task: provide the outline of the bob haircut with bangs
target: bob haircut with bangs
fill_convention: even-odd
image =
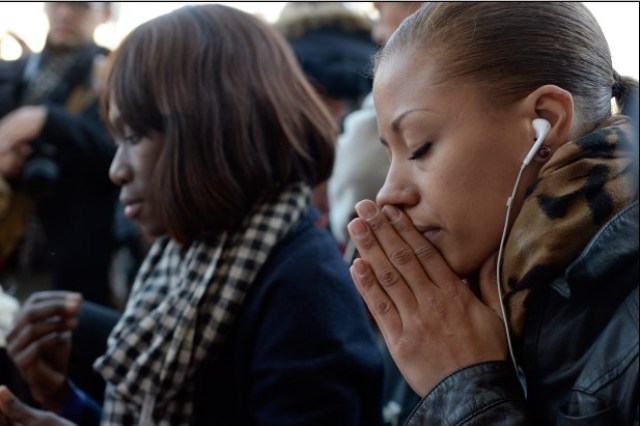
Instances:
[[[131,32],[113,54],[105,90],[102,96],[102,114],[107,119],[112,103],[119,109],[119,119],[106,124],[116,139],[123,138],[126,126],[139,136],[159,134],[163,148],[153,172],[153,186],[149,195],[162,216],[168,234],[181,243],[188,243],[199,237],[236,229],[257,202],[268,200],[293,183],[302,181],[314,186],[326,180],[332,171],[337,130],[330,115],[305,78],[287,44],[277,33],[255,17],[230,7],[210,4],[184,7],[143,24]]]

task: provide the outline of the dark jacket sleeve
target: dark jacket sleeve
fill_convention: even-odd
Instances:
[[[418,405],[407,422],[407,426],[428,425],[530,425],[526,418],[526,402],[521,388],[511,364],[507,362],[488,362],[467,367],[452,374],[439,383]]]
[[[100,422],[102,410],[98,403],[92,399],[79,389],[71,382],[71,393],[60,414],[62,417],[67,419],[80,426],[98,426]]]

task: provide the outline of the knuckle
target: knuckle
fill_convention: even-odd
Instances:
[[[377,242],[376,241],[369,233],[360,237],[357,242],[358,250],[363,251],[367,251],[373,248]]]
[[[413,257],[413,253],[408,247],[404,247],[390,253],[389,257],[392,263],[398,265],[404,265],[410,262]]]
[[[425,244],[418,247],[414,250],[415,256],[420,260],[426,261],[431,259],[436,255],[436,251],[434,247],[430,245]]]
[[[388,300],[383,300],[376,303],[375,306],[376,313],[379,315],[385,315],[389,313],[391,309],[391,306]]]
[[[398,274],[395,270],[389,269],[380,274],[379,278],[380,284],[384,287],[390,287],[394,285],[399,281],[399,276]]]
[[[31,324],[37,322],[38,316],[38,312],[32,309],[27,309],[23,311],[22,320],[28,324]]]
[[[36,325],[29,323],[22,328],[22,329],[20,333],[20,343],[25,342],[30,342],[34,340],[34,336],[36,335],[37,331]]]
[[[452,282],[451,284],[446,287],[445,293],[445,297],[452,300],[455,299],[459,299],[466,293],[463,293],[464,285],[463,283],[459,282]]]
[[[443,303],[442,298],[434,297],[430,302],[431,311],[433,316],[441,321],[447,316],[447,304]]]
[[[428,327],[429,322],[424,314],[419,311],[415,311],[409,318],[408,323],[414,328],[420,331],[420,332],[425,331]]]
[[[433,292],[428,292],[422,295],[421,303],[425,309],[432,313],[437,312],[442,305],[440,301],[440,297]],[[413,319],[415,323],[416,322],[424,322],[424,318],[418,316]]]

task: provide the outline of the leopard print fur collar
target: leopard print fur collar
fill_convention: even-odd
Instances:
[[[622,115],[610,119],[602,126],[574,142],[570,142],[560,147],[543,167],[536,181],[529,187],[521,210],[514,223],[506,245],[502,274],[504,300],[507,307],[509,324],[514,336],[519,337],[523,331],[526,314],[526,300],[531,291],[537,287],[547,285],[562,274],[600,228],[638,196],[636,179],[633,169],[635,150],[633,144],[638,142],[634,139],[630,120]]]

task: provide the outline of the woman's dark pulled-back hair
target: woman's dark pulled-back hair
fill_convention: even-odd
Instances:
[[[122,137],[126,125],[138,135],[160,134],[164,146],[155,170],[151,197],[160,209],[169,234],[179,242],[189,242],[201,235],[210,235],[236,228],[256,203],[274,197],[288,185],[303,181],[313,186],[326,180],[332,171],[336,128],[330,116],[306,80],[284,40],[259,19],[230,7],[211,4],[185,7],[141,25],[128,36],[114,54],[103,101],[103,115],[108,118],[111,103],[118,107],[120,119],[108,125],[116,137]]]
[[[523,98],[537,88],[547,84],[556,85],[572,93],[576,109],[581,114],[585,126],[593,128],[611,115],[611,98],[615,97],[619,108],[626,113],[628,108],[638,101],[638,81],[618,76],[613,69],[608,44],[596,20],[584,4],[577,2],[429,2],[404,22],[391,38],[377,59],[378,63],[397,50],[407,48],[430,52],[442,82],[456,82],[465,80],[489,90],[493,98],[504,104]]]

